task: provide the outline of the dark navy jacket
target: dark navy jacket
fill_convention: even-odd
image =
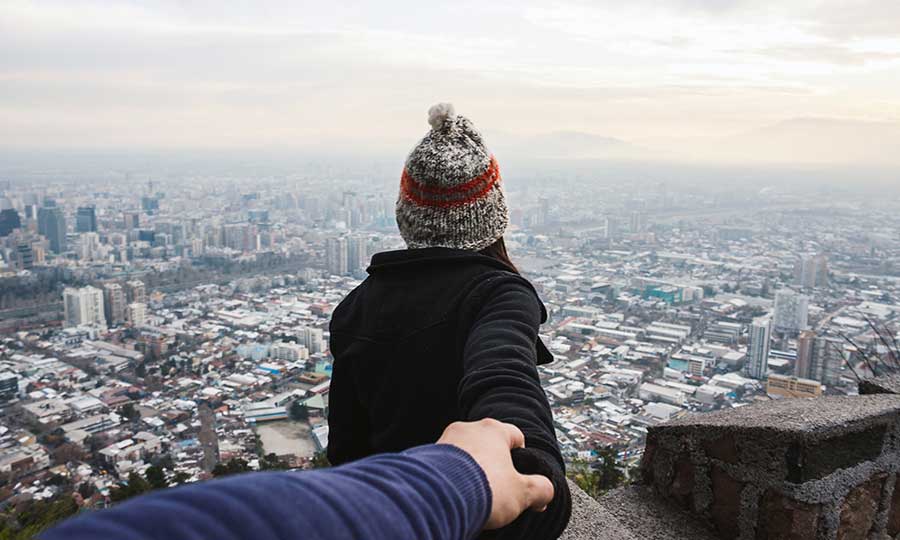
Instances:
[[[525,434],[526,448],[513,451],[514,462],[519,472],[546,475],[554,484],[556,496],[545,513],[528,512],[495,536],[505,538],[556,538],[567,525],[571,505],[563,463],[555,435],[551,411],[535,365],[553,360],[538,336],[538,326],[546,320],[546,312],[531,284],[498,260],[473,252],[446,248],[427,248],[379,253],[373,257],[368,278],[335,309],[330,326],[332,354],[335,358],[329,401],[329,459],[336,465],[380,452],[397,451],[437,440],[445,427],[455,420],[476,420],[488,417],[516,425]]]

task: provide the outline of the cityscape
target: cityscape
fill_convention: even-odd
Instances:
[[[4,0],[0,15],[0,366],[0,540],[99,538],[360,539],[711,540],[715,539],[900,540],[900,3],[896,0],[749,0],[428,2]]]
[[[117,491],[137,478],[157,476],[161,486],[200,481],[229,470],[320,467],[328,440],[327,414],[331,365],[328,325],[333,308],[365,277],[369,259],[375,252],[404,248],[394,223],[392,179],[335,173],[317,179],[271,178],[226,181],[203,177],[83,182],[5,182],[0,200],[0,327],[0,395],[3,399],[0,460],[4,498],[20,496],[49,501],[75,490],[87,508],[103,508],[118,499]],[[900,301],[900,219],[896,199],[788,187],[735,190],[657,182],[590,183],[584,197],[570,198],[567,181],[507,180],[512,212],[506,238],[514,264],[533,282],[550,315],[540,334],[556,361],[539,367],[565,458],[572,463],[592,463],[610,449],[622,473],[631,474],[639,464],[648,428],[689,413],[740,407],[759,401],[855,394],[858,380],[893,367],[874,365],[898,340]]]

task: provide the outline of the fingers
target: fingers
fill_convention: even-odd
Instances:
[[[540,512],[545,510],[547,505],[552,501],[554,494],[554,488],[550,480],[544,476],[540,475],[521,475],[524,485],[523,491],[526,495],[525,506],[532,509]]]
[[[524,435],[519,428],[511,424],[502,423],[501,425],[504,427],[507,433],[510,449],[517,448],[525,448],[525,440]]]

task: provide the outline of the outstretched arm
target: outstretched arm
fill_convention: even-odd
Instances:
[[[504,273],[485,282],[475,289],[466,301],[470,307],[467,324],[470,329],[463,351],[464,373],[459,390],[461,411],[464,420],[492,418],[515,425],[525,434],[525,449],[513,450],[513,461],[521,473],[545,475],[555,487],[555,497],[544,514],[526,513],[498,535],[504,538],[556,538],[564,530],[570,516],[571,502],[562,458],[556,438],[549,404],[542,388],[536,366],[536,347],[542,308],[535,293],[520,276]]]
[[[552,497],[552,487],[543,478],[519,475],[513,468],[508,451],[523,444],[522,435],[514,427],[490,420],[476,423],[455,423],[448,427],[438,444],[418,447],[399,454],[383,454],[331,469],[309,472],[255,473],[155,492],[107,510],[83,514],[39,535],[42,540],[91,540],[113,538],[118,540],[183,539],[213,538],[222,540],[371,539],[472,539],[483,527],[501,527],[527,508],[543,508]]]

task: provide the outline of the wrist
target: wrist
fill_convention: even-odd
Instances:
[[[461,503],[457,509],[466,524],[466,538],[473,537],[482,530],[490,515],[492,504],[492,492],[486,475],[483,469],[468,452],[452,444],[441,443],[420,446],[403,452],[403,454],[414,458],[428,465],[433,472],[444,480]]]

